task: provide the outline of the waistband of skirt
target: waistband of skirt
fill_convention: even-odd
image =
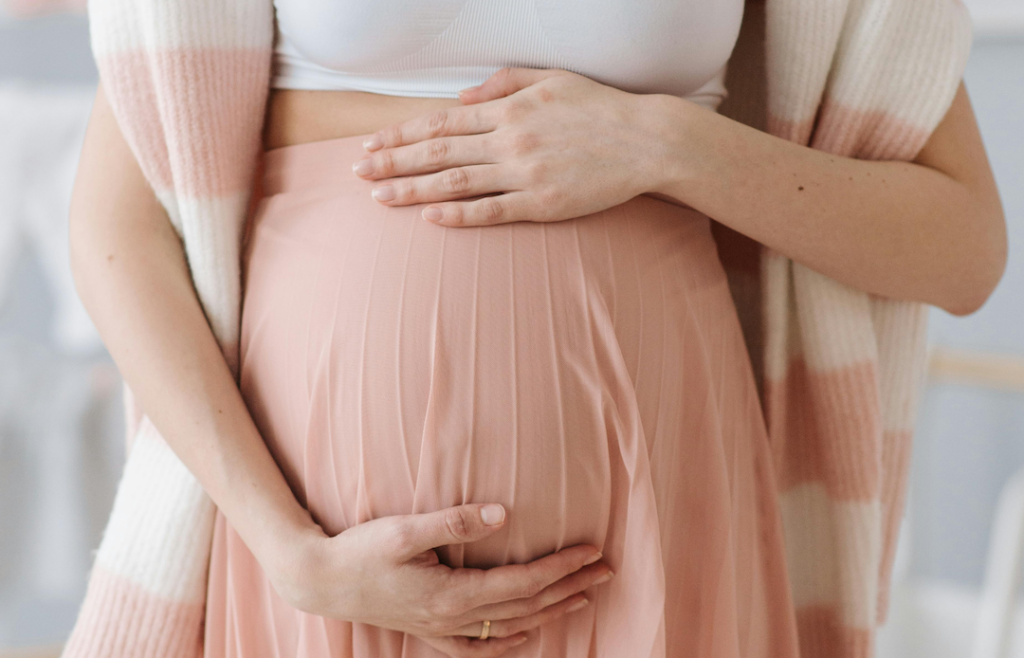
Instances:
[[[369,133],[285,146],[265,151],[263,155],[262,194],[267,195],[330,184],[341,186],[356,183],[364,186],[372,183],[357,176],[352,169],[352,165],[367,154],[362,142],[369,137]]]
[[[264,151],[260,194],[264,196],[327,186],[339,194],[368,192],[379,182],[360,178],[352,169],[353,164],[367,155],[363,143],[372,133],[362,134],[286,146]],[[705,217],[686,204],[675,204],[645,195],[621,204],[623,208],[632,207],[637,203],[652,204],[678,214]]]

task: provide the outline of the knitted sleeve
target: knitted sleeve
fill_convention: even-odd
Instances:
[[[887,299],[854,290],[767,249],[751,249],[740,235],[721,229],[716,232],[763,393],[785,535],[788,566],[803,658],[868,658],[873,652],[875,626],[885,619],[897,531],[903,512],[915,411],[925,368],[927,308],[921,304]],[[730,62],[730,95],[721,112],[785,139],[843,156],[882,160],[912,160],[948,110],[963,75],[972,40],[970,16],[959,0],[840,0],[836,2],[772,0],[748,2],[744,28],[751,36]]]
[[[125,138],[183,242],[197,296],[231,369],[236,369],[240,303],[240,240],[257,159],[268,87],[273,31],[273,8],[269,0],[90,0],[88,7],[93,50],[104,89]],[[92,569],[87,594],[64,655],[71,657],[179,658],[202,655],[202,629],[207,570],[215,506],[198,483],[143,414],[137,427],[112,512]],[[135,409],[127,417],[140,417]]]

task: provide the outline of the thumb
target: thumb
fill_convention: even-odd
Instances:
[[[511,95],[548,77],[565,73],[565,71],[556,69],[543,69],[516,67],[505,67],[498,71],[480,85],[458,91],[460,101],[463,105],[483,102],[500,98]]]
[[[468,504],[448,508],[436,512],[408,515],[402,519],[402,524],[406,526],[403,533],[405,540],[399,551],[406,560],[425,551],[441,546],[466,543],[484,538],[502,527],[506,517],[504,506],[496,504]]]

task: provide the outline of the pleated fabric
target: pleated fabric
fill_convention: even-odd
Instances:
[[[587,591],[592,605],[531,632],[529,641],[504,655],[514,658],[796,658],[796,627],[768,440],[746,347],[707,217],[692,209],[642,195],[602,212],[560,222],[449,229],[419,219],[423,205],[387,208],[370,198],[371,183],[352,174],[364,135],[273,149],[265,154],[262,192],[243,247],[244,287],[240,343],[240,387],[262,435],[297,496],[329,534],[387,515],[427,512],[463,503],[499,502],[510,512],[502,531],[480,542],[437,549],[443,563],[483,568],[525,562],[579,542],[598,546],[617,576]],[[442,658],[441,654],[413,635],[299,612],[280,600],[244,543],[219,511],[215,523],[204,632],[206,658]]]

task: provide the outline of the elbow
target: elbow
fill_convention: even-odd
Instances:
[[[954,316],[961,317],[965,317],[971,315],[981,309],[987,301],[994,289],[994,286],[988,287],[979,286],[977,290],[973,291],[969,294],[965,294],[954,300],[950,300],[941,306],[946,312]]]
[[[1004,275],[1008,258],[1008,244],[1004,217],[1000,206],[989,224],[991,228],[987,236],[976,235],[968,259],[968,264],[962,268],[962,275],[958,276],[949,289],[951,294],[939,304],[942,309],[955,316],[962,317],[970,315],[981,309],[991,296]]]

